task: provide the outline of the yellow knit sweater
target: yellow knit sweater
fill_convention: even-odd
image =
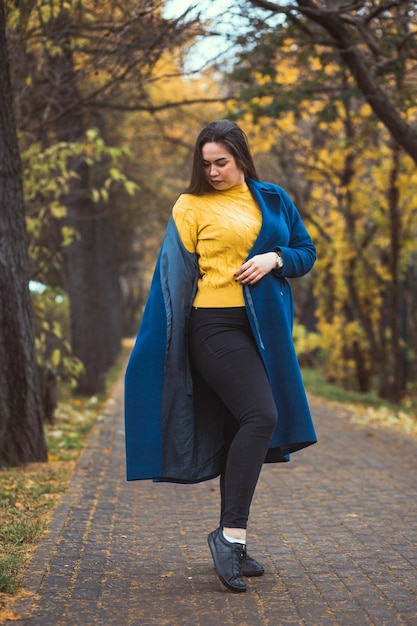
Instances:
[[[197,292],[193,305],[197,307],[233,307],[244,306],[243,290],[241,284],[235,281],[234,274],[247,257],[259,233],[262,220],[261,212],[247,185],[243,183],[224,191],[214,191],[202,196],[184,194],[179,197],[173,209],[173,217],[183,243],[189,252],[197,253],[198,257],[200,275]]]

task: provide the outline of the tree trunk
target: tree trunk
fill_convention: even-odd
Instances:
[[[0,465],[16,465],[27,462],[47,460],[47,456],[37,371],[32,320],[31,300],[28,285],[28,263],[21,165],[14,120],[5,27],[4,3],[0,0],[0,242],[0,459]]]
[[[66,249],[64,264],[64,283],[70,299],[72,347],[75,355],[79,357],[85,366],[85,374],[79,381],[77,390],[87,395],[105,391],[105,373],[119,353],[122,336],[122,296],[116,269],[112,263],[112,234],[106,208],[99,203],[94,203],[87,194],[91,187],[89,166],[84,163],[76,167],[78,177],[72,185],[71,192],[63,199],[68,211],[67,223],[77,230],[80,238]],[[68,135],[59,133],[58,138],[68,140]],[[68,124],[68,129],[75,127]]]
[[[81,359],[85,367],[85,375],[80,379],[78,388],[81,393],[92,394],[105,391],[105,371],[114,361],[119,351],[122,337],[122,297],[116,268],[112,262],[113,238],[107,206],[92,201],[91,194],[91,169],[87,162],[75,162],[71,164],[78,177],[72,181],[69,191],[63,199],[67,212],[67,223],[78,232],[79,238],[65,250],[64,283],[70,300],[71,322],[71,341],[74,354]],[[58,115],[55,128],[58,141],[79,141],[84,137],[86,129],[77,86],[77,75],[74,67],[69,37],[72,26],[70,16],[63,11],[59,17],[51,23],[50,37],[61,50],[61,55],[51,55],[48,59],[51,81],[55,94],[54,104],[57,114],[69,109],[63,116]]]
[[[390,339],[392,356],[392,366],[391,377],[392,381],[389,392],[389,399],[399,403],[405,390],[404,384],[405,380],[405,361],[406,357],[404,337],[401,336],[401,319],[402,289],[399,266],[401,258],[401,244],[402,222],[399,200],[398,180],[400,172],[400,152],[398,144],[392,142],[392,164],[390,174],[389,201],[390,249],[388,267],[391,272],[391,285],[388,293],[390,298],[388,310]]]

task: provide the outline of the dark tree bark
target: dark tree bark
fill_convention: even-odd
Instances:
[[[391,347],[392,361],[392,371],[390,383],[388,390],[384,385],[380,385],[379,392],[380,397],[386,397],[396,402],[400,401],[405,390],[406,374],[406,354],[404,337],[401,332],[401,308],[403,296],[403,286],[400,277],[399,265],[401,258],[401,236],[403,229],[401,212],[399,204],[399,195],[398,180],[400,172],[400,153],[398,144],[392,143],[392,163],[390,173],[389,202],[390,238],[389,255],[386,263],[391,272],[392,280],[387,294],[388,300],[387,313]]]
[[[43,418],[40,398],[32,322],[32,310],[28,282],[28,263],[21,166],[12,105],[12,99],[5,28],[4,3],[0,0],[0,465],[15,465],[35,461],[45,461],[47,457],[43,426]]]

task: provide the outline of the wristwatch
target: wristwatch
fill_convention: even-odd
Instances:
[[[276,270],[281,271],[284,265],[284,260],[282,256],[282,254],[280,250],[275,250],[276,258]]]

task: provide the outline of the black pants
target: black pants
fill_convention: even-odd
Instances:
[[[277,412],[267,374],[255,343],[244,306],[235,308],[200,308],[192,310],[189,325],[189,341],[191,357],[195,366],[205,381],[216,393],[233,417],[225,425],[225,455],[220,479],[221,497],[221,514],[220,523],[221,527],[246,528],[249,515],[249,511],[254,492],[277,418]]]

